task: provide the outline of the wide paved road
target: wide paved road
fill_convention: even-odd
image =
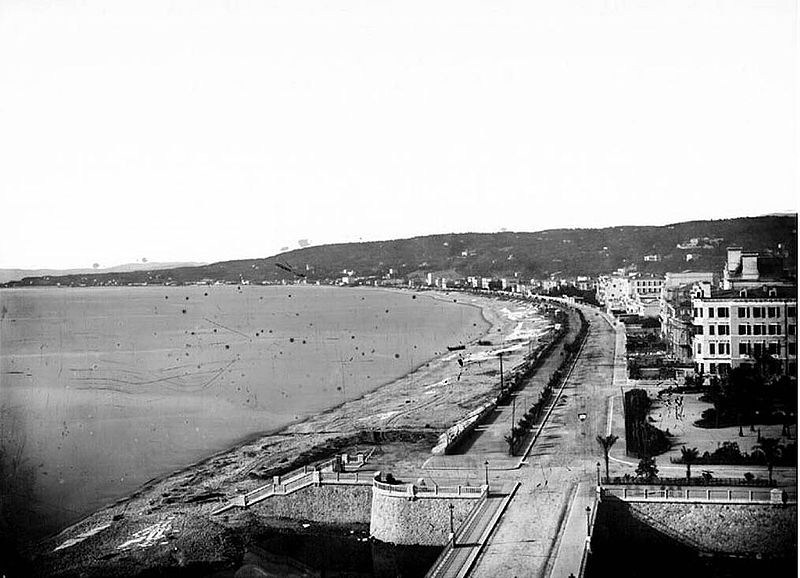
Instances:
[[[598,312],[587,308],[585,313],[591,326],[588,338],[558,405],[526,460],[526,466],[514,472],[505,472],[506,476],[512,476],[522,483],[476,563],[471,576],[548,576],[553,568],[561,543],[561,536],[569,521],[572,503],[577,498],[585,498],[578,488],[591,488],[596,477],[596,463],[602,458],[595,436],[605,435],[608,400],[619,389],[614,379],[614,363],[617,346],[617,332]],[[578,574],[581,553],[566,548],[557,567]],[[585,532],[585,525],[577,524],[577,532]],[[586,534],[581,534],[577,539],[579,544]],[[563,556],[576,559],[563,561]],[[569,539],[567,543],[574,544],[576,540]]]
[[[484,460],[489,460],[489,479],[493,487],[520,485],[496,526],[486,529],[486,544],[478,547],[476,563],[472,564],[465,552],[455,553],[444,576],[463,576],[468,567],[472,567],[471,576],[544,576],[550,569],[558,549],[562,525],[567,525],[570,505],[575,501],[586,500],[579,488],[592,488],[596,473],[595,464],[600,456],[595,436],[605,434],[607,401],[618,389],[614,374],[614,363],[618,337],[614,327],[593,309],[586,308],[585,313],[591,325],[584,347],[564,388],[561,397],[528,456],[509,458],[504,438],[512,422],[512,406],[498,407],[496,412],[461,449],[462,455],[439,456],[426,461],[426,474],[432,476],[456,475],[459,469],[480,470]],[[551,357],[518,395],[517,420],[545,384],[561,360],[560,345]],[[580,325],[576,314],[571,325],[571,340]],[[566,542],[580,545],[580,537]],[[585,420],[578,419],[579,413],[586,414]],[[617,381],[625,374],[617,372]],[[585,525],[578,524],[579,529],[585,530]],[[624,337],[620,344],[624,350]],[[575,548],[565,547],[565,552]]]

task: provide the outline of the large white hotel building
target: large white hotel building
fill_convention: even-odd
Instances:
[[[696,372],[703,374],[724,374],[730,369],[745,364],[752,364],[762,356],[769,356],[783,374],[797,376],[797,287],[780,287],[761,286],[719,291],[712,289],[709,283],[695,285],[692,297],[694,335],[692,345]]]

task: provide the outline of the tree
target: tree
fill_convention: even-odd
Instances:
[[[606,476],[606,480],[610,479],[609,478],[609,453],[612,447],[618,439],[617,435],[609,434],[608,436],[604,436],[596,435],[597,442],[601,445],[604,453]]]
[[[656,458],[646,456],[641,459],[635,471],[637,477],[641,477],[647,480],[651,480],[658,477],[658,470],[655,459]]]
[[[770,438],[762,437],[758,443],[754,447],[754,451],[762,455],[768,470],[769,483],[773,484],[773,467],[780,454],[779,440],[776,438]]]
[[[682,446],[681,453],[683,461],[686,465],[686,474],[687,480],[691,480],[691,464],[695,462],[699,455],[698,449],[696,447],[690,449],[685,446]]]

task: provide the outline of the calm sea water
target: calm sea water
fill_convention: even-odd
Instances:
[[[477,338],[488,328],[478,308],[425,296],[377,290],[303,286],[269,287],[210,286],[206,287],[170,287],[0,290],[0,438],[3,454],[3,523],[37,535],[58,529],[113,500],[128,494],[146,481],[192,463],[252,434],[276,428],[333,406],[393,380],[447,350],[445,346]]]

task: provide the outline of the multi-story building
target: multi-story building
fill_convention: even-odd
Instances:
[[[686,364],[691,362],[693,358],[692,351],[694,333],[692,311],[692,285],[685,285],[663,290],[660,314],[660,328],[662,338],[667,342],[669,354],[679,363]]]
[[[599,303],[604,306],[607,312],[627,312],[627,301],[630,291],[630,286],[627,277],[616,275],[610,276],[602,276],[598,278],[596,292],[596,296]]]
[[[715,284],[715,274],[710,271],[700,271],[687,270],[680,272],[669,272],[665,274],[662,290],[665,291],[683,286],[690,286],[696,283],[705,282],[711,284]]]
[[[709,284],[697,284],[693,290],[692,307],[692,320],[694,332],[692,348],[696,371],[701,374],[724,374],[730,369],[745,364],[752,364],[768,356],[784,375],[797,376],[797,287],[763,287],[713,291]]]
[[[660,298],[662,288],[664,284],[664,278],[655,275],[638,273],[629,278],[629,292],[631,297],[637,296],[641,299],[656,299]]]
[[[714,281],[714,276],[713,272],[698,271],[666,272],[659,301],[659,318],[661,326],[661,336],[668,344],[670,355],[680,363],[689,363],[692,359],[692,344],[693,336],[692,313],[692,288],[695,283],[704,283],[710,287]]]

